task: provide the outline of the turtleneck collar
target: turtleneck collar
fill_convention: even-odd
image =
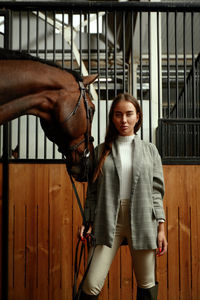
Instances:
[[[123,136],[119,135],[116,140],[117,143],[131,143],[134,139],[135,135],[134,134],[130,136]]]

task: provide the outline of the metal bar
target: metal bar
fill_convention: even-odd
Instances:
[[[100,142],[100,98],[101,100],[100,93],[100,64],[99,58],[100,54],[99,39],[99,12],[96,13],[97,19],[97,68],[99,76],[98,79],[98,145]]]
[[[114,94],[116,98],[117,94],[117,66],[116,62],[117,58],[117,39],[116,26],[117,28],[116,22],[117,24],[116,19],[116,11],[114,11],[114,25],[113,23],[114,29],[113,28],[114,34]]]
[[[29,158],[29,115],[26,115],[26,158]],[[28,9],[27,14],[27,51],[29,54],[30,50],[30,12]]]
[[[64,48],[64,43],[65,39],[64,34],[64,28],[65,24],[64,23],[64,13],[62,10],[62,68],[64,68],[65,55]]]
[[[161,115],[160,108],[161,110],[160,106],[161,108],[160,95],[161,97],[160,90],[161,89],[160,78],[161,74],[160,69],[160,41],[160,14],[161,13],[157,12],[157,46],[158,56],[157,54],[158,58],[158,118],[159,120]]]
[[[88,41],[87,39],[88,45],[88,73],[91,74],[91,48],[90,33],[90,13],[88,13]]]
[[[80,73],[82,76],[82,11],[80,11],[80,23],[79,38],[79,45],[80,59]]]
[[[8,239],[9,233],[8,235],[9,230],[8,226],[9,218],[9,147],[9,123],[3,124],[3,153],[2,158],[3,168],[2,191],[2,258],[1,256],[2,262],[1,266],[2,268],[1,272],[3,273],[2,280],[2,287],[1,285],[2,291],[2,299],[8,300],[8,254]],[[5,33],[4,38],[4,46],[6,49],[10,49],[11,39],[10,33],[12,34],[10,30],[10,17],[9,13],[5,13],[4,30]]]
[[[130,91],[134,97],[134,88],[135,88],[134,83],[134,34],[133,30],[134,22],[133,11],[131,11],[131,89]],[[136,88],[136,93],[137,91],[137,86]],[[135,96],[137,99],[137,95],[135,95]],[[137,81],[137,79],[135,80]],[[137,84],[137,82],[135,83]]]
[[[71,32],[71,38],[70,45],[71,51],[70,62],[70,66],[72,70],[73,68],[73,12],[71,12],[69,16],[69,24],[71,24],[70,30]]]
[[[30,12],[28,9],[27,14],[27,51],[29,54],[30,50]]]
[[[36,6],[40,10],[46,10],[44,9],[53,10],[55,9],[60,10],[64,10],[62,9],[68,10],[72,9],[75,11],[86,10],[93,11],[98,10],[105,11],[103,10],[111,11],[115,10],[120,12],[122,8],[126,11],[130,11],[130,9],[141,11],[149,12],[150,11],[154,12],[159,10],[163,12],[167,10],[170,12],[178,11],[177,12],[189,11],[187,12],[196,11],[200,11],[200,3],[196,2],[187,1],[177,2],[178,1],[164,2],[122,2],[124,3],[113,1],[107,1],[101,2],[103,1],[78,2],[78,6],[76,1],[72,2],[65,2],[61,1],[57,2],[51,1],[31,1],[10,2],[0,1],[0,8],[10,9],[15,10],[22,10],[26,11],[27,9],[34,10]]]
[[[179,97],[178,80],[178,49],[177,32],[177,12],[175,12],[175,53],[176,69],[176,118],[178,118],[179,110]],[[178,131],[178,127],[176,125],[176,155],[178,155],[180,142],[179,139]]]
[[[151,79],[151,69],[152,71],[151,62],[151,19],[150,12],[148,12],[148,47],[149,65],[149,141],[152,142],[152,96]]]
[[[139,24],[140,28],[139,30],[140,42],[140,103],[141,109],[143,112],[143,77],[142,70],[143,66],[142,57],[142,49],[143,45],[142,40],[142,13],[141,11],[139,15],[140,17],[140,26]],[[142,124],[141,131],[141,137],[143,140],[143,126]]]
[[[192,11],[191,16],[191,38],[192,62],[192,102],[191,100],[192,108],[192,117],[195,118],[196,118],[196,68],[195,63],[194,46],[194,14]],[[192,131],[193,133],[193,137],[192,142],[194,151],[194,155],[196,155],[196,146],[195,129],[197,128],[193,127]],[[186,142],[188,145],[187,141]]]
[[[122,39],[122,47],[123,59],[122,57],[123,61],[123,92],[124,94],[126,90],[125,83],[125,76],[126,78],[125,69],[125,50],[126,52],[125,45],[125,40],[126,42],[125,37],[125,13],[123,10],[122,15],[122,30],[123,34]]]
[[[56,13],[54,10],[53,15],[53,62],[56,63]],[[55,143],[52,143],[52,158],[55,159]]]
[[[36,17],[36,55],[38,58],[39,54],[39,13],[37,10]],[[35,142],[35,157],[37,160],[38,156],[38,146],[39,148],[38,141],[38,117],[36,117],[35,120],[36,127]]]
[[[45,17],[45,21],[44,19],[45,24],[44,31],[45,29],[44,36],[44,58],[46,61],[47,57],[47,12],[46,9],[44,13]],[[45,134],[44,135],[44,159],[48,158],[47,157],[47,138]]]
[[[195,118],[196,116],[196,89],[195,85],[196,81],[196,74],[195,69],[196,71],[195,63],[194,46],[194,14],[192,11],[191,16],[191,41],[192,59],[192,117]]]
[[[187,70],[186,53],[186,37],[185,39],[186,33],[186,15],[184,12],[183,19],[183,47],[184,63],[184,85],[185,89],[184,90],[184,117],[187,118],[187,110],[188,112],[187,105],[187,98],[188,100],[187,93]]]
[[[106,12],[105,17],[105,60],[106,76],[106,126],[107,128],[108,120],[108,50],[109,52],[108,45],[108,37],[107,33],[108,23],[108,12]]]
[[[179,112],[179,101],[178,103],[179,97],[179,91],[178,84],[179,86],[178,77],[178,49],[177,32],[177,12],[175,12],[175,54],[176,70],[176,101],[177,105],[176,112],[176,118],[178,118]]]
[[[167,45],[167,91],[168,107],[168,118],[170,118],[170,69],[169,52],[169,12],[167,12],[166,15],[166,31],[167,37],[166,35]]]

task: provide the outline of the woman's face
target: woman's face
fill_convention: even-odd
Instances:
[[[119,134],[120,135],[124,136],[128,136],[133,135],[134,131],[134,128],[139,119],[139,117],[137,113],[134,105],[130,102],[125,100],[120,100],[116,105],[113,112],[113,122]]]

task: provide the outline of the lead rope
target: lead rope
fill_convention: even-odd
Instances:
[[[80,199],[74,182],[71,175],[70,174],[70,178],[75,195],[79,206],[83,221],[83,224],[85,224],[85,229],[84,238],[79,237],[79,239],[77,243],[75,254],[74,280],[73,289],[73,300],[79,300],[83,284],[89,270],[90,265],[94,254],[95,248],[95,237],[91,234],[87,234],[88,229],[89,229]],[[90,244],[93,248],[93,250],[87,265],[87,267],[78,288],[77,287],[77,282],[80,269],[80,267],[83,255],[86,249],[86,241],[87,243],[87,250],[89,251]],[[78,253],[80,252],[79,261],[78,258]],[[80,242],[81,244],[81,249],[80,246]]]

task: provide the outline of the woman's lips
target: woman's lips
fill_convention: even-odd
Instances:
[[[123,130],[125,130],[129,127],[127,126],[121,126],[122,131]]]

